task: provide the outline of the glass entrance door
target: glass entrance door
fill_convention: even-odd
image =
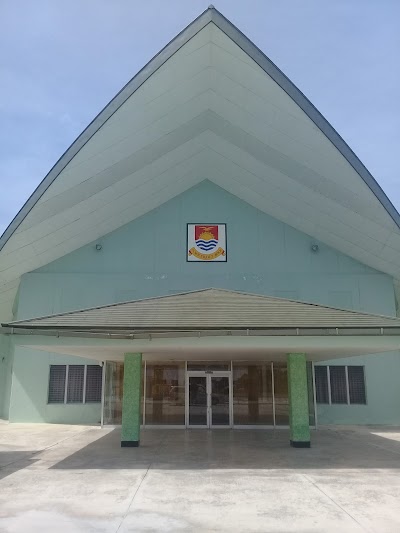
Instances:
[[[188,372],[187,387],[187,426],[194,428],[204,428],[227,427],[231,427],[231,408],[232,404],[231,395],[231,377],[229,372]]]
[[[188,377],[188,386],[189,390],[187,395],[188,399],[188,427],[208,427],[208,397],[207,376],[193,375]]]
[[[210,427],[221,426],[230,426],[230,395],[229,376],[215,376],[211,375],[210,377],[211,406],[210,417]]]

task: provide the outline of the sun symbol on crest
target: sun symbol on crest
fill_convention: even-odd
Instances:
[[[205,240],[209,240],[214,239],[214,235],[212,234],[210,230],[212,228],[208,227],[202,227],[203,231],[202,232],[199,236],[199,238]]]

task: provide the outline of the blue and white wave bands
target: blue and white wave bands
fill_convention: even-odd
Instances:
[[[207,240],[198,239],[200,240],[196,240],[196,243],[197,247],[204,251],[209,251],[216,247],[218,243],[218,241],[214,239],[209,240],[205,241]]]

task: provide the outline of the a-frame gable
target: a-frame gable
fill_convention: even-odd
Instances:
[[[400,279],[400,244],[399,215],[374,179],[338,134],[294,85],[255,45],[214,8],[210,8],[184,30],[135,76],[94,120],[56,164],[13,221],[0,240],[0,306],[3,295],[9,302],[21,275],[58,258],[133,220],[207,178],[261,210],[374,268]]]

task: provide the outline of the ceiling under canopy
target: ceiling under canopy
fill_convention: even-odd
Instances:
[[[55,165],[15,218],[0,240],[0,320],[9,320],[12,316],[12,306],[21,276],[67,254],[139,217],[207,178],[251,205],[371,267],[400,279],[400,216],[371,175],[337,133],[307,99],[269,59],[217,10],[210,8],[185,29],[138,73],[94,120]]]

